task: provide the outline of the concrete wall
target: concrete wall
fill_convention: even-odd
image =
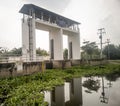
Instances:
[[[103,60],[98,59],[95,59],[91,60],[81,60],[80,63],[82,65],[93,65],[94,67],[94,65],[107,64],[108,62],[108,60],[101,59]]]
[[[70,68],[71,66],[71,61],[67,60],[66,61],[62,60],[64,61],[52,61],[53,67],[54,68],[62,68],[62,69],[66,68]]]
[[[46,66],[45,62],[43,65],[43,62],[29,62],[21,63],[23,62],[18,62],[16,63],[1,63],[0,66],[0,77],[8,77],[12,76],[27,75],[32,74],[32,73],[45,71]]]
[[[76,66],[81,64],[80,58],[79,60],[71,60],[71,66]]]
[[[101,60],[103,61],[97,60],[93,60],[86,62],[88,61],[75,60],[57,61],[58,60],[54,61],[56,60],[52,61],[38,62],[26,62],[22,63],[24,62],[8,63],[0,63],[0,77],[4,77],[15,76],[22,75],[31,74],[37,72],[45,71],[45,69],[62,68],[60,69],[69,68],[72,66],[79,65],[94,65],[105,64],[109,62],[106,60]]]
[[[6,77],[11,76],[15,76],[17,72],[15,68],[15,64],[13,63],[1,63],[0,66],[0,77]]]

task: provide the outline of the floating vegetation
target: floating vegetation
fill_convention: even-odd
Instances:
[[[64,82],[66,79],[70,79],[75,77],[86,76],[103,75],[107,75],[109,78],[109,75],[116,74],[120,75],[120,65],[118,64],[108,64],[103,66],[105,68],[101,68],[98,66],[78,66],[67,69],[61,70],[63,69],[57,69],[47,70],[43,73],[36,73],[32,75],[27,76],[23,76],[6,78],[1,78],[0,81],[0,105],[4,106],[8,105],[9,106],[17,106],[15,105],[22,106],[46,106],[49,104],[45,102],[44,101],[44,95],[42,91],[48,90],[52,90],[53,88],[53,87],[64,84]],[[96,91],[100,88],[96,85],[96,82],[92,81],[92,83],[94,83],[96,88],[98,89],[94,89],[94,87],[90,88]]]

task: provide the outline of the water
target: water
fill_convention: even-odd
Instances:
[[[120,77],[117,75],[108,75],[110,76],[102,77],[89,77],[75,78],[71,80],[67,81],[66,81],[64,85],[55,87],[53,91],[45,91],[45,102],[46,100],[49,104],[49,106],[120,106]]]

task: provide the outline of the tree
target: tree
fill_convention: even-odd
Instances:
[[[6,58],[7,57],[8,49],[9,48],[1,47],[0,48],[0,60],[2,58]]]
[[[21,56],[22,54],[22,48],[21,47],[19,48],[13,48],[13,49],[8,51],[8,49],[3,47],[0,47],[0,55],[5,57],[10,56]],[[49,54],[46,50],[38,48],[36,50],[36,54],[40,56],[48,56]]]
[[[8,51],[8,49],[3,47],[0,47],[0,54],[5,57],[10,56],[21,56],[22,54],[22,48],[13,48],[13,49]]]
[[[0,49],[0,54],[2,54],[3,50],[1,46]]]
[[[0,47],[0,54],[3,54],[8,52],[8,48],[2,47]]]
[[[66,47],[63,52],[64,61],[65,60],[69,59],[68,58],[68,49]]]
[[[48,56],[49,54],[46,50],[39,48],[36,49],[36,54],[40,56]]]
[[[119,46],[113,45],[115,44],[111,44],[106,46],[105,46],[103,50],[103,54],[107,56],[108,57],[110,58],[108,59],[120,59],[120,44]],[[108,50],[108,48],[109,48],[109,49]]]
[[[87,58],[92,59],[93,56],[98,55],[99,55],[99,50],[97,44],[96,46],[96,42],[84,41],[86,42],[83,42],[84,44],[85,45],[81,47],[83,51],[82,55],[84,59],[84,56],[88,57],[86,58],[89,59]]]
[[[13,55],[17,56],[15,55],[19,56],[22,55],[22,48],[21,47],[19,48],[13,48],[9,53],[9,54]]]

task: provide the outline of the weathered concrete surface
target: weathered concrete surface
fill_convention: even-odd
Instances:
[[[36,62],[25,62],[21,63],[23,62],[11,63],[0,63],[0,77],[7,77],[12,76],[27,75],[32,74],[36,72],[42,72],[46,70],[44,69],[61,69],[70,68],[72,66],[88,65],[94,65],[105,64],[109,62],[106,60],[87,60],[89,61],[81,60],[52,60],[52,61]]]
[[[70,68],[71,66],[71,62],[68,60],[65,61],[64,59],[63,61],[61,60],[57,61],[52,61],[53,65],[53,68],[62,68],[62,69],[66,68]]]
[[[77,60],[71,60],[71,66],[81,65],[79,64],[81,64],[81,60],[79,59]]]
[[[16,69],[15,64],[13,63],[1,63],[0,66],[0,77],[6,77],[11,76],[15,76],[17,72]]]
[[[7,77],[12,76],[27,75],[32,74],[32,73],[45,71],[46,68],[46,64],[43,62],[26,62],[24,63],[1,63],[0,66],[0,77]]]

